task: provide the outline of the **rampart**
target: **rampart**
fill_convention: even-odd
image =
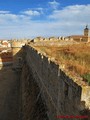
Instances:
[[[29,46],[25,46],[26,56],[26,62],[30,69],[31,69],[33,76],[35,79],[40,89],[40,93],[45,101],[46,105],[48,109],[48,110],[47,114],[50,120],[57,120],[56,116],[63,115],[72,115],[76,116],[78,115],[82,115],[86,109],[90,109],[90,105],[89,101],[90,97],[90,87],[88,86],[83,87],[83,88],[73,81],[73,79],[72,79],[64,73],[64,71],[60,69],[59,65],[56,64],[46,57],[39,53],[38,52],[38,51]]]

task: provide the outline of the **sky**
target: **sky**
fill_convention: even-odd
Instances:
[[[83,30],[87,24],[90,29],[90,0],[0,0],[0,39],[12,39],[17,38],[15,39],[22,38],[34,38],[38,36],[46,37],[55,36],[63,36],[83,34]]]

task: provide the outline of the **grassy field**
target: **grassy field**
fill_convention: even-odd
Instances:
[[[80,44],[67,45],[63,46],[57,47],[53,45],[54,46],[36,46],[36,50],[37,49],[49,56],[54,57],[56,62],[59,64],[61,64],[65,65],[65,69],[66,69],[72,74],[77,74],[84,78],[86,81],[87,79],[89,83],[90,81],[90,43],[82,43]],[[86,77],[87,76],[89,77]]]

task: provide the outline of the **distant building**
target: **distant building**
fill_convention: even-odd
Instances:
[[[6,41],[2,41],[3,48],[4,47],[8,47],[8,41],[4,40]]]
[[[31,41],[35,42],[39,42],[44,40],[44,38],[40,36],[35,38]]]
[[[49,40],[52,41],[57,40],[59,38],[53,37],[49,37]]]
[[[90,42],[90,31],[87,25],[86,28],[84,30],[84,34],[82,35],[75,35],[67,36],[66,39],[71,40],[71,39],[78,42]]]

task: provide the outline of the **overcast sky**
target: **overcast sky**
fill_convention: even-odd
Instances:
[[[88,23],[89,29],[90,27],[90,0],[0,0],[0,39],[5,39],[5,38],[9,39],[14,38],[33,38],[39,36],[47,37],[54,36],[64,36],[78,34],[83,34],[83,30]]]

